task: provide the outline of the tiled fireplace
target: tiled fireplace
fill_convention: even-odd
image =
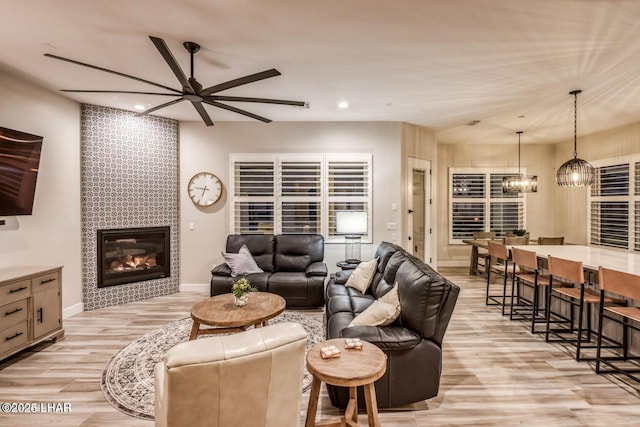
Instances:
[[[141,300],[178,292],[179,284],[178,121],[154,116],[137,117],[131,112],[86,104],[81,107],[81,179],[82,213],[83,290],[84,309],[89,310]]]

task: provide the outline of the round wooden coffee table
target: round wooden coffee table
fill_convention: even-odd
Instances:
[[[281,314],[285,309],[286,303],[283,298],[275,294],[263,292],[252,292],[249,296],[248,303],[241,307],[234,305],[232,293],[218,295],[199,302],[192,307],[190,312],[193,323],[189,340],[196,339],[198,335],[245,331],[250,326],[259,327],[267,325],[268,320]],[[201,325],[213,326],[214,328],[199,329]]]
[[[309,351],[306,358],[307,369],[313,376],[312,386],[310,394],[305,427],[314,427],[321,382],[337,386],[348,387],[350,398],[344,416],[340,421],[332,422],[321,422],[322,426],[358,426],[357,419],[358,413],[356,388],[363,385],[367,410],[368,422],[369,426],[380,426],[378,415],[377,405],[374,382],[383,376],[386,370],[386,355],[373,344],[363,341],[363,350],[345,349],[344,344],[345,339],[334,339],[314,345]],[[340,357],[331,359],[322,359],[319,349],[334,344],[341,352]]]

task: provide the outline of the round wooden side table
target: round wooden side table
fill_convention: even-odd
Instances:
[[[268,320],[279,315],[285,310],[286,302],[283,298],[276,294],[264,292],[250,292],[247,305],[239,307],[234,304],[232,293],[218,295],[199,302],[192,307],[190,312],[193,322],[189,340],[196,339],[198,335],[245,331],[249,326],[259,327],[267,325]],[[207,329],[200,329],[200,324],[216,327]]]
[[[369,426],[380,426],[378,415],[377,405],[374,382],[384,375],[386,368],[386,355],[373,344],[363,341],[363,350],[345,349],[344,344],[345,339],[334,339],[314,345],[309,351],[306,358],[307,369],[313,376],[312,386],[310,394],[305,427],[315,426],[315,420],[321,383],[324,382],[331,385],[348,387],[350,398],[344,415],[341,420],[334,422],[321,422],[322,426],[357,426],[358,409],[357,404],[357,387],[363,385]],[[331,359],[321,359],[320,348],[332,345],[337,347],[341,353],[340,357]]]

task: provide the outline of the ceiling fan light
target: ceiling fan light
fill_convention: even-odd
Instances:
[[[561,165],[556,174],[556,181],[559,186],[566,187],[575,187],[592,185],[595,179],[595,169],[590,163],[582,159],[577,158],[573,158]]]

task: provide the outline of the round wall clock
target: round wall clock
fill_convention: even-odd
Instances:
[[[222,183],[216,175],[208,172],[200,172],[191,178],[188,185],[188,194],[194,204],[205,207],[210,206],[217,202],[220,198],[222,194]]]

